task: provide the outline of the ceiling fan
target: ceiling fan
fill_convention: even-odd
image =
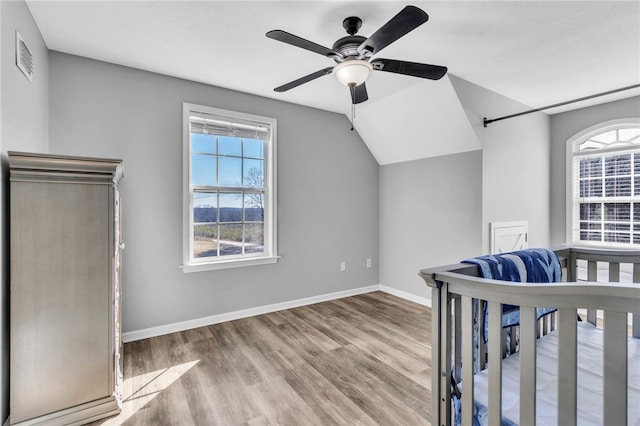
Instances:
[[[331,49],[281,30],[273,30],[266,33],[266,37],[293,45],[325,56],[334,60],[338,65],[325,68],[275,88],[275,92],[284,92],[323,76],[333,73],[339,81],[350,89],[352,104],[357,104],[367,101],[368,97],[365,81],[372,70],[388,72],[435,80],[442,78],[447,73],[447,67],[389,59],[371,58],[387,46],[402,37],[427,21],[428,17],[427,13],[414,6],[407,6],[368,38],[360,35],[356,35],[362,24],[362,20],[354,16],[344,19],[343,26],[349,35],[339,39],[334,43]]]

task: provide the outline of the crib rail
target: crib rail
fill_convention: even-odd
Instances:
[[[570,282],[539,284],[515,283],[481,279],[476,265],[460,264],[424,270],[419,273],[432,289],[432,425],[452,425],[451,398],[452,362],[456,367],[473,365],[474,300],[487,300],[489,313],[488,366],[488,424],[499,424],[502,417],[502,347],[501,317],[503,304],[520,305],[520,425],[534,424],[536,416],[536,342],[537,336],[536,307],[558,307],[557,318],[558,346],[558,424],[576,424],[577,408],[577,334],[576,320],[578,309],[588,309],[588,321],[596,323],[598,310],[604,312],[604,424],[627,424],[627,313],[640,314],[640,285],[632,283],[613,283],[620,279],[620,264],[630,264],[634,283],[640,283],[640,251],[610,251],[576,248],[563,248],[555,251],[566,271],[565,275]],[[472,425],[474,396],[473,387],[465,384],[473,383],[473,368],[462,368],[462,425]],[[608,265],[610,283],[577,282],[579,261],[586,261],[589,281],[597,276],[598,261]],[[635,315],[633,335],[640,332]]]

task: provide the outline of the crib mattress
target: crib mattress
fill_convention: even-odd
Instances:
[[[603,331],[588,323],[578,323],[578,377],[577,402],[578,408],[578,425],[603,425]],[[537,340],[537,376],[536,425],[557,425],[557,359],[558,337],[555,331]],[[628,424],[640,426],[640,338],[628,338]],[[519,354],[517,353],[503,360],[502,399],[503,417],[519,422]],[[488,374],[486,369],[475,375],[475,398],[477,402],[487,408]],[[486,423],[486,409],[480,411],[478,420],[481,425]]]

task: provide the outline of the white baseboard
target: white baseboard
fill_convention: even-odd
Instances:
[[[125,343],[191,329],[259,315],[303,306],[328,301],[376,291],[381,291],[431,308],[431,300],[387,286],[381,285],[373,285],[364,287],[310,297],[231,312],[185,321],[123,333],[123,340]]]
[[[191,329],[220,323],[254,316],[332,300],[382,290],[379,285],[373,285],[364,287],[310,297],[268,305],[236,311],[185,321],[123,333],[123,340],[125,343]]]
[[[431,307],[431,300],[426,298],[422,297],[390,287],[381,284],[379,286],[379,290],[392,295],[429,307]]]

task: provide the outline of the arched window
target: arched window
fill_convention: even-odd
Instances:
[[[581,132],[568,141],[568,195],[567,216],[568,242],[572,244],[604,245],[612,247],[640,247],[640,119],[631,119],[605,123]]]

